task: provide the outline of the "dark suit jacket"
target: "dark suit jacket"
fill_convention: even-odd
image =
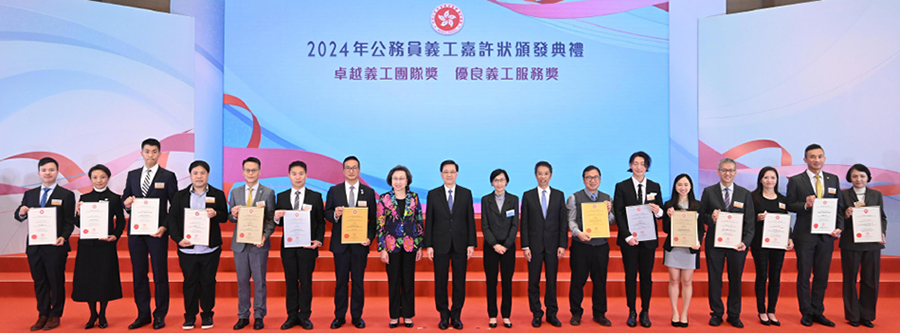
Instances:
[[[177,190],[177,179],[174,173],[160,166],[152,179],[146,198],[156,198],[160,199],[159,208],[159,227],[166,227],[167,231],[170,229],[166,224],[168,220],[167,215],[169,205]],[[123,191],[122,198],[123,201],[132,195],[136,198],[144,198],[141,192],[142,178],[143,167],[129,171],[127,176],[126,185]],[[164,188],[160,189],[155,188],[157,183],[162,183]],[[130,237],[131,228],[126,228]]]
[[[344,181],[331,187],[328,192],[324,212],[326,220],[333,223],[333,227],[331,232],[330,251],[334,253],[342,253],[348,248],[355,253],[368,253],[370,250],[370,246],[365,247],[357,244],[352,244],[346,245],[342,244],[340,238],[342,227],[342,218],[334,219],[334,212],[336,207],[348,207],[348,194],[347,196]],[[355,197],[357,201],[365,201],[368,209],[368,233],[367,237],[371,242],[375,242],[377,205],[376,204],[376,191],[358,181],[357,185],[358,189]]]
[[[481,201],[482,207],[481,217],[482,230],[486,247],[492,247],[499,244],[509,249],[513,249],[515,244],[515,240],[517,236],[519,220],[519,212],[518,197],[508,192],[504,193],[504,200],[502,209],[498,210],[495,194],[492,192],[482,197]],[[513,210],[513,216],[507,217],[506,211]]]
[[[545,219],[542,210],[539,189],[535,188],[525,192],[522,197],[521,218],[521,245],[523,249],[529,248],[533,254],[545,252],[555,254],[558,248],[566,249],[568,245],[568,210],[565,203],[565,197],[562,191],[557,190],[551,187],[547,205],[547,215]]]
[[[56,225],[57,238],[62,236],[65,240],[63,247],[67,252],[71,249],[68,240],[74,229],[75,223],[75,198],[73,192],[57,184],[53,191],[48,196],[46,203],[47,208],[57,207],[57,227]],[[14,216],[17,221],[24,222],[27,218],[27,214],[24,218],[19,216],[19,212],[22,206],[32,208],[40,207],[41,187],[39,186],[24,193],[20,206],[15,209]],[[26,253],[32,253],[37,250],[39,246],[27,246]],[[62,200],[61,205],[52,205],[53,199]],[[52,245],[39,245],[42,246],[54,246]]]
[[[671,245],[671,217],[666,213],[669,208],[675,208],[676,215],[679,211],[683,211],[678,204],[678,198],[673,198],[667,202],[661,208],[663,211],[662,226],[663,224],[663,231],[668,234],[663,245],[664,250],[668,251],[672,251],[673,247]],[[704,228],[702,220],[698,214],[697,224],[698,240],[702,246],[704,232]],[[687,211],[692,211],[697,212],[700,208],[700,201],[692,201],[689,205]],[[701,250],[688,249],[692,253],[699,253]]]
[[[833,241],[834,238],[826,234],[811,234],[812,207],[808,211],[805,207],[807,197],[811,195],[815,196],[815,189],[812,185],[810,178],[805,170],[801,173],[789,178],[786,197],[788,211],[796,213],[797,217],[792,233],[792,238],[795,243],[799,243],[810,242],[818,239],[822,239],[828,241]],[[836,215],[836,228],[844,230],[844,213],[846,209],[841,194],[839,179],[836,175],[822,171],[823,178],[823,198],[838,198],[838,212]],[[834,193],[829,193],[829,188],[835,189]]]
[[[321,193],[305,188],[304,193],[303,204],[307,204],[311,206],[310,219],[310,230],[311,240],[317,240],[324,245],[325,223],[325,219],[324,206]],[[291,199],[292,188],[288,190],[281,192],[277,195],[277,202],[275,206],[275,210],[293,210],[293,203]],[[284,246],[284,237],[282,237],[281,248],[283,253],[287,250]],[[276,224],[283,227],[283,221],[275,221]],[[306,250],[317,251],[317,250],[306,249]]]
[[[706,236],[706,247],[714,246],[716,237],[715,230],[715,220],[712,219],[712,214],[716,209],[720,210],[720,214],[724,212],[739,213],[743,214],[743,220],[741,241],[747,246],[750,246],[754,236],[755,228],[756,213],[751,192],[735,183],[731,197],[732,203],[729,210],[725,210],[725,205],[720,184],[719,182],[704,189],[701,196],[699,214],[701,219],[707,227]],[[737,208],[735,202],[739,202],[743,204],[743,208]]]
[[[206,208],[211,208],[216,211],[216,215],[210,219],[209,243],[208,247],[212,248],[222,245],[221,230],[219,224],[227,222],[229,212],[227,204],[227,200],[224,192],[208,184],[207,201],[210,198],[215,198],[215,203],[206,202]],[[184,208],[191,208],[191,190],[192,184],[187,187],[177,192],[174,196],[169,211],[167,224],[170,227],[169,232],[172,239],[178,244],[184,237]],[[185,248],[194,248],[192,246]]]
[[[477,233],[475,225],[473,199],[469,189],[456,185],[456,192],[454,196],[453,208],[451,213],[443,184],[439,187],[428,191],[425,218],[425,233],[423,243],[424,248],[433,248],[435,253],[440,254],[449,253],[451,246],[458,253],[467,253],[467,247],[476,247],[477,239]]]
[[[867,243],[855,243],[853,239],[857,236],[853,228],[852,217],[845,220],[843,231],[839,243],[840,249],[855,251],[871,251],[884,249],[885,245],[877,242]],[[882,193],[876,190],[866,187],[864,206],[880,206],[881,212],[881,223],[882,233],[886,235],[887,223],[887,218],[885,213]],[[843,201],[848,207],[853,207],[858,198],[852,187],[842,191]],[[844,210],[838,212],[838,216],[846,214],[846,207]]]
[[[614,214],[618,227],[617,243],[620,247],[627,246],[626,238],[631,235],[626,212],[626,207],[630,206],[641,205],[634,187],[633,176],[616,184],[613,202],[613,208]],[[654,200],[647,200],[646,204],[654,203],[662,209],[663,205],[661,189],[659,184],[647,178],[647,183],[644,192],[645,197],[651,193],[656,193]],[[658,247],[658,236],[655,240],[643,241],[639,245],[654,249]]]

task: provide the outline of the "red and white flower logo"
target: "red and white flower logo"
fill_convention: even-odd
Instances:
[[[431,14],[431,23],[434,30],[439,33],[445,35],[450,35],[454,34],[460,30],[464,22],[464,17],[462,12],[459,7],[451,4],[443,4],[436,7]]]

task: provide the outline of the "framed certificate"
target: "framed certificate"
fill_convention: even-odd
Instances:
[[[657,239],[655,218],[649,205],[640,205],[636,206],[630,206],[626,207],[626,214],[628,221],[628,226],[633,236],[639,241],[643,241]]]
[[[368,208],[364,207],[344,207],[342,215],[342,227],[341,244],[360,244],[367,241],[368,227]]]
[[[80,239],[96,239],[105,238],[108,236],[109,208],[109,201],[100,201],[98,202],[83,202],[80,211]]]
[[[789,244],[790,234],[790,228],[791,218],[789,214],[781,214],[767,213],[764,222],[763,220],[762,240],[761,244],[762,248],[778,249],[785,250]]]
[[[604,202],[581,203],[582,213],[583,231],[592,238],[609,238],[610,236],[608,209],[607,204]]]
[[[309,210],[291,210],[286,212],[283,218],[284,234],[284,248],[294,248],[311,246],[311,235],[310,212]]]
[[[210,224],[208,214],[205,209],[195,209],[185,208],[184,217],[184,239],[186,239],[194,245],[200,245],[209,246],[209,240]]]
[[[135,198],[132,204],[131,212],[130,216],[131,232],[132,235],[148,235],[155,234],[159,228],[159,211],[160,199],[156,198]]]
[[[838,198],[830,198],[828,199],[815,199],[815,200],[812,210],[811,233],[814,234],[831,234],[836,228],[836,216],[838,208]]]
[[[28,214],[28,246],[43,245],[51,245],[56,243],[57,239],[57,226],[56,222],[57,212],[57,207],[39,207],[29,209]]]
[[[240,243],[257,244],[263,243],[263,228],[265,213],[265,208],[261,207],[254,207],[242,206],[239,211],[237,225],[237,238],[236,242]]]
[[[742,230],[743,226],[743,214],[739,213],[724,212],[720,212],[716,221],[715,232],[716,237],[714,246],[720,248],[726,248],[735,249],[739,247],[741,243]]]
[[[869,206],[865,207],[858,207],[853,209],[852,220],[854,235],[852,235],[855,243],[880,242],[882,241],[881,217],[881,211],[880,206]]]
[[[675,211],[671,217],[671,247],[692,247],[699,244],[697,220],[698,219],[697,212],[691,211]]]

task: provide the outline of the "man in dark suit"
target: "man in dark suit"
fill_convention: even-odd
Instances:
[[[25,192],[20,205],[14,214],[16,220],[23,222],[29,217],[29,210],[39,210],[43,207],[56,209],[56,242],[51,245],[31,245],[27,246],[26,252],[33,281],[39,315],[37,322],[29,329],[33,331],[54,329],[60,325],[60,318],[63,312],[66,297],[65,288],[65,271],[67,256],[70,249],[68,238],[74,229],[75,221],[75,198],[73,192],[57,185],[58,169],[58,162],[52,158],[46,157],[39,160],[38,174],[42,182],[41,186]]]
[[[285,237],[282,237],[281,252],[286,284],[286,308],[288,317],[280,329],[289,329],[297,325],[307,330],[313,329],[313,325],[310,320],[312,295],[312,277],[318,255],[318,248],[323,245],[325,230],[324,206],[321,193],[305,188],[305,182],[307,178],[307,165],[301,161],[293,161],[289,167],[289,177],[291,181],[292,188],[278,194],[275,215],[275,222],[283,227],[283,218],[286,210],[301,210],[310,212],[310,226],[311,246],[296,248],[285,248]]]
[[[840,212],[844,211],[844,203],[841,195],[839,180],[836,175],[822,171],[826,159],[823,148],[817,144],[811,144],[804,151],[804,161],[809,168],[805,171],[789,178],[787,189],[787,210],[798,214],[792,233],[797,259],[797,292],[802,325],[809,326],[814,322],[831,327],[836,325],[824,316],[824,297],[828,282],[829,271],[833,253],[835,239],[840,235],[843,228],[844,216]],[[816,198],[838,198],[838,203],[835,228],[830,234],[812,234],[812,208]],[[810,273],[814,276],[810,290]]]
[[[179,263],[184,277],[183,287],[185,314],[183,329],[194,329],[197,314],[202,307],[201,317],[203,330],[213,328],[213,320],[215,300],[216,275],[222,250],[222,241],[220,224],[228,221],[228,210],[225,193],[208,184],[209,166],[205,161],[197,160],[190,164],[189,169],[192,185],[175,193],[168,217],[171,238],[177,243]],[[208,245],[193,245],[190,235],[185,235],[185,208],[205,211],[209,219]]]
[[[528,262],[528,292],[530,309],[533,315],[532,327],[540,327],[544,314],[540,300],[540,291],[541,273],[543,269],[546,279],[544,301],[546,308],[546,320],[553,326],[560,327],[561,323],[557,317],[558,309],[556,286],[559,260],[565,253],[568,243],[567,239],[568,213],[563,192],[550,188],[549,183],[552,177],[552,167],[547,161],[539,161],[535,167],[535,174],[538,184],[537,188],[527,191],[522,196],[521,219],[520,225],[521,237],[521,244],[525,257]]]
[[[350,295],[350,309],[353,325],[358,328],[365,328],[365,321],[361,318],[364,305],[364,277],[370,245],[375,236],[376,216],[376,192],[360,182],[360,162],[355,156],[348,156],[343,162],[343,173],[345,177],[345,182],[332,186],[327,193],[325,212],[325,217],[328,221],[333,223],[330,251],[334,254],[336,281],[335,296],[335,318],[331,324],[331,329],[339,328],[346,323],[345,318],[348,307],[348,284],[352,279],[352,295]],[[342,221],[341,217],[344,207],[368,207],[368,232],[366,241],[360,244],[343,244],[341,240]]]
[[[615,219],[618,226],[617,244],[620,248],[625,270],[626,301],[629,308],[629,314],[626,324],[632,328],[638,325],[638,316],[636,310],[636,298],[638,273],[640,273],[641,310],[639,321],[642,327],[650,327],[652,323],[649,318],[649,307],[652,294],[652,272],[655,260],[655,252],[658,247],[658,236],[652,239],[639,242],[636,238],[637,233],[632,233],[629,227],[626,207],[640,205],[649,205],[656,219],[662,218],[663,211],[659,208],[663,203],[659,184],[646,178],[646,173],[649,169],[651,164],[650,156],[641,150],[631,155],[629,162],[632,177],[616,184],[613,201]]]
[[[711,312],[710,326],[720,326],[725,309],[721,301],[723,267],[727,260],[729,285],[729,290],[727,304],[728,323],[739,328],[744,326],[740,319],[741,309],[741,280],[747,252],[747,246],[753,239],[756,215],[750,191],[733,183],[736,172],[736,162],[729,158],[724,158],[718,164],[717,172],[720,178],[720,183],[705,188],[701,196],[699,216],[707,227],[706,238],[706,260],[709,272],[709,290],[708,295]],[[743,213],[743,221],[740,245],[735,249],[719,248],[715,247],[717,238],[715,229],[718,216],[724,213]]]
[[[458,166],[453,160],[444,160],[440,167],[444,185],[429,191],[427,198],[425,229],[423,244],[428,258],[434,262],[435,288],[435,305],[441,317],[438,327],[443,330],[451,325],[456,329],[463,329],[463,324],[460,319],[461,311],[465,300],[467,261],[472,255],[477,242],[472,194],[470,190],[456,184]],[[452,262],[453,282],[452,308],[448,307],[447,296],[448,275]]]
[[[127,328],[135,329],[151,323],[149,274],[148,254],[152,265],[156,308],[152,313],[153,327],[158,330],[164,327],[169,305],[168,264],[168,251],[167,214],[170,201],[178,190],[177,178],[174,173],[159,166],[158,162],[161,152],[160,141],[149,137],[141,143],[141,155],[144,161],[144,167],[130,171],[127,176],[126,184],[122,197],[125,208],[129,213],[135,198],[159,198],[158,229],[153,235],[132,235],[133,228],[128,228],[128,243],[133,275],[134,300],[138,310],[138,317]]]

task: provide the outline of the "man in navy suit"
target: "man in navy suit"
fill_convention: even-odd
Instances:
[[[73,192],[57,185],[58,169],[58,162],[52,158],[46,157],[39,161],[39,175],[42,182],[41,186],[25,192],[21,204],[14,214],[16,220],[22,222],[27,219],[30,210],[37,210],[43,207],[56,209],[56,242],[51,245],[28,245],[26,251],[33,280],[39,315],[37,322],[29,329],[33,331],[54,329],[60,325],[60,318],[63,312],[66,297],[65,288],[65,271],[67,256],[70,249],[68,238],[74,229],[75,217],[75,198]]]

